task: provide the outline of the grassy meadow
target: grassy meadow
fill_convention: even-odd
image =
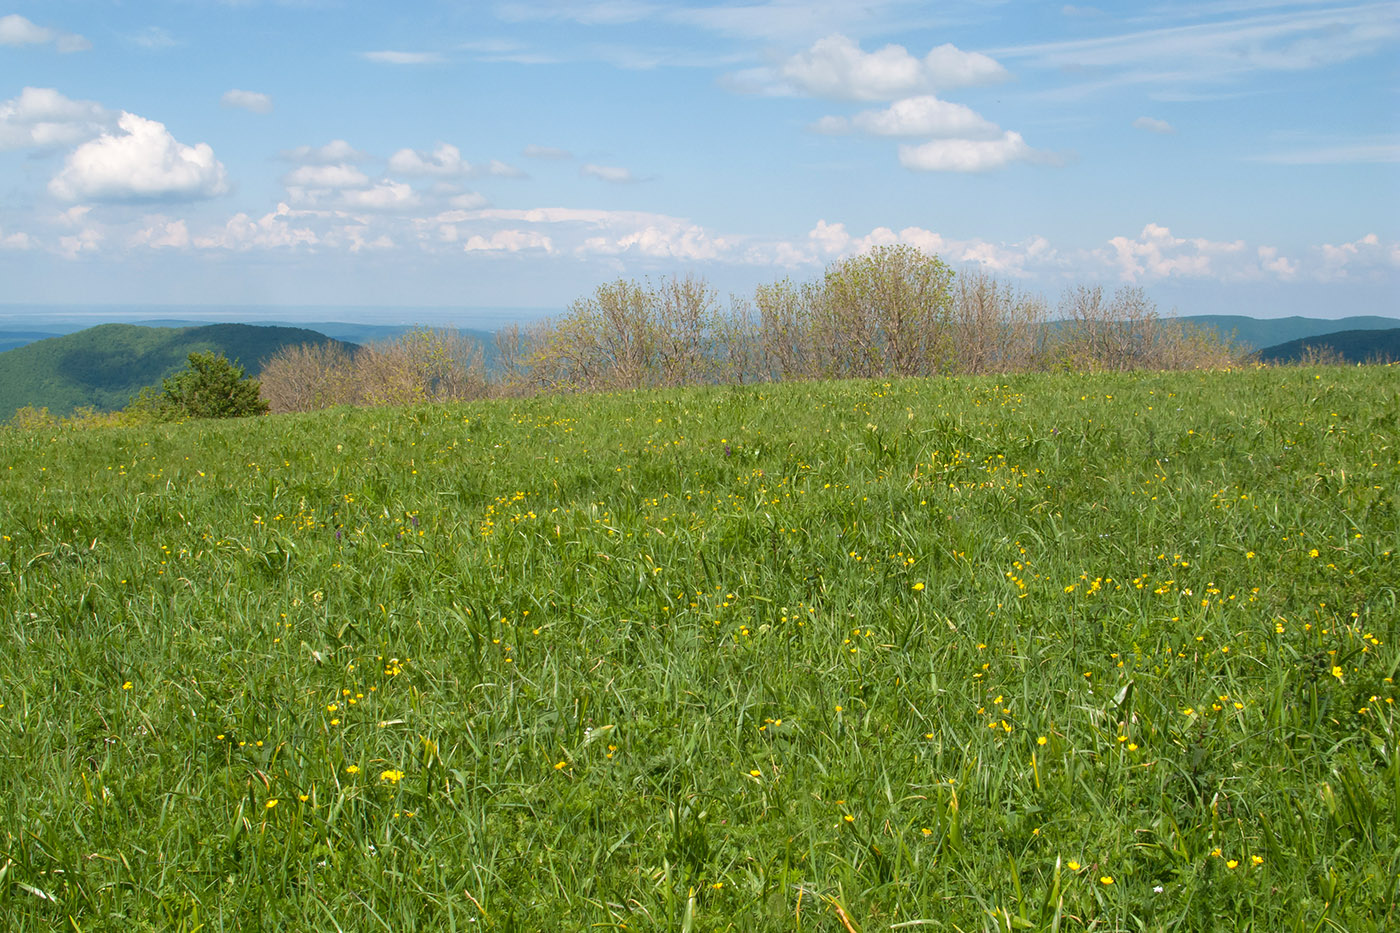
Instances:
[[[1382,930],[1400,927],[1400,776],[1395,711],[1400,574],[1400,400],[1393,366],[1138,374],[1069,374],[777,384],[363,409],[141,428],[0,430],[0,928],[24,930],[875,930]]]

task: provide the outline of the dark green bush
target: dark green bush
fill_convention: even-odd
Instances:
[[[245,377],[244,369],[221,354],[206,352],[194,352],[188,355],[188,367],[163,380],[160,403],[173,417],[196,418],[228,418],[264,414],[269,406],[261,399],[259,382]]]

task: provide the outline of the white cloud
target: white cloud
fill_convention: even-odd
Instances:
[[[310,164],[298,167],[283,177],[283,183],[289,187],[312,189],[355,188],[366,187],[369,183],[369,178],[362,172],[352,166],[345,164],[322,165]]]
[[[361,57],[372,62],[397,65],[419,65],[440,63],[444,60],[441,54],[433,52],[409,52],[389,50],[363,52]]]
[[[1021,278],[1042,271],[1061,269],[1065,261],[1046,239],[1037,235],[1015,244],[999,244],[979,239],[956,240],[919,226],[910,226],[897,231],[887,227],[876,227],[862,237],[851,236],[843,223],[829,223],[821,219],[807,235],[805,243],[780,244],[777,261],[789,266],[823,262],[860,254],[878,246],[907,245],[938,256],[951,263],[975,265],[990,272]]]
[[[601,165],[589,163],[583,166],[580,172],[581,175],[592,177],[612,183],[621,184],[634,183],[638,180],[630,170],[622,167]]]
[[[221,105],[228,108],[243,109],[254,113],[265,114],[273,111],[273,103],[271,97],[264,93],[235,89],[231,89],[223,94],[221,98]]]
[[[1132,125],[1136,128],[1163,135],[1173,134],[1177,131],[1171,124],[1164,120],[1143,116],[1135,118]]]
[[[1279,256],[1277,248],[1268,246],[1260,246],[1257,250],[1261,265],[1265,270],[1272,273],[1282,280],[1288,281],[1296,278],[1298,273],[1298,263],[1285,257]]]
[[[306,164],[320,164],[351,163],[367,161],[368,155],[355,149],[343,139],[338,139],[320,147],[313,147],[305,145],[283,152],[282,157],[290,161]]]
[[[54,89],[25,87],[18,97],[0,103],[0,151],[27,148],[57,148],[95,137],[111,126],[113,116],[96,102],[71,100]]]
[[[469,238],[464,247],[465,252],[491,251],[496,252],[516,252],[524,250],[542,250],[548,253],[554,252],[553,242],[550,237],[534,231],[518,230],[499,230],[490,236],[474,235]]]
[[[33,45],[53,43],[59,52],[66,53],[89,50],[92,44],[81,35],[63,32],[46,27],[41,27],[17,13],[0,17],[0,45],[16,46]]]
[[[699,226],[671,218],[664,218],[660,222],[650,224],[621,236],[587,238],[577,250],[580,254],[618,255],[633,252],[650,258],[689,261],[706,261],[724,258],[734,244],[723,237],[715,238]]]
[[[1350,277],[1352,272],[1368,272],[1384,269],[1400,269],[1400,243],[1383,243],[1376,234],[1370,233],[1354,241],[1337,245],[1323,244],[1318,250],[1321,261],[1317,274],[1325,280],[1330,280]]]
[[[241,212],[233,216],[222,230],[194,239],[194,245],[202,249],[225,249],[239,251],[258,249],[284,249],[318,244],[319,238],[311,229],[293,227],[290,221],[297,215],[283,202],[272,212],[255,221],[247,214]]]
[[[400,182],[382,181],[369,188],[360,190],[345,190],[341,192],[341,200],[347,206],[353,209],[363,209],[379,211],[404,210],[418,206],[420,199],[417,193],[408,185]]]
[[[890,44],[870,53],[863,52],[855,41],[842,34],[833,34],[817,41],[807,50],[791,57],[773,72],[761,69],[736,76],[739,86],[770,93],[792,93],[827,98],[865,100],[892,99],[926,91],[992,83],[1008,78],[1006,70],[992,58],[980,53],[963,51],[948,43],[935,47],[922,59],[915,58],[903,46]]]
[[[65,166],[50,182],[49,191],[62,200],[198,199],[218,196],[228,190],[225,167],[215,158],[212,148],[204,142],[190,147],[179,143],[161,123],[124,111],[117,122],[121,134],[104,133],[98,138],[82,144],[68,156]]]
[[[0,249],[11,250],[26,250],[32,248],[35,244],[33,239],[26,233],[22,232],[6,233],[0,228]]]
[[[450,206],[459,210],[473,210],[485,207],[490,202],[482,195],[473,191],[469,191],[451,196],[448,200]]]
[[[827,116],[818,121],[812,128],[825,133],[842,133],[858,130],[879,136],[928,136],[932,137],[995,138],[1001,134],[1000,128],[966,106],[941,100],[931,94],[899,100],[886,109],[863,111],[850,118]]]
[[[1221,21],[1145,30],[1095,38],[1033,44],[992,50],[999,57],[1028,59],[1037,66],[1066,73],[1086,72],[1097,76],[1084,88],[1089,91],[1118,87],[1124,83],[1183,84],[1225,80],[1260,72],[1309,70],[1373,54],[1400,39],[1400,23],[1392,2],[1340,5],[1299,3],[1283,12],[1239,16]],[[1217,13],[1251,13],[1259,4],[1223,5]]]
[[[1250,261],[1244,241],[1213,241],[1203,238],[1181,238],[1173,236],[1169,228],[1149,222],[1136,240],[1118,236],[1109,240],[1110,254],[1102,254],[1126,282],[1174,277],[1193,278],[1220,277],[1242,278],[1257,277],[1261,272],[1261,264]]]
[[[461,158],[460,150],[455,146],[445,143],[439,143],[431,153],[405,148],[394,153],[390,158],[388,164],[389,171],[397,174],[448,177],[467,175],[474,172],[473,166]]]
[[[989,140],[973,139],[953,139],[935,140],[918,145],[906,144],[899,147],[899,162],[907,168],[920,171],[980,172],[1002,167],[1012,162],[1035,159],[1040,155],[1026,143],[1019,133],[1007,130],[998,138]]]
[[[168,248],[183,249],[191,246],[191,238],[185,221],[181,219],[171,221],[161,217],[147,219],[147,224],[134,234],[128,242],[132,245],[142,245],[154,248]]]
[[[565,149],[531,144],[525,147],[522,154],[527,157],[545,160],[566,160],[572,158],[572,153]]]

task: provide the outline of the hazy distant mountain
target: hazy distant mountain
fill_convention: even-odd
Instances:
[[[125,324],[105,324],[67,335],[44,339],[0,353],[0,420],[7,420],[17,409],[25,406],[46,407],[55,415],[68,414],[78,407],[91,406],[99,410],[115,410],[125,406],[133,394],[184,367],[191,351],[217,351],[242,364],[249,375],[256,375],[265,361],[281,347],[295,344],[337,342],[352,350],[355,346],[303,328],[226,324],[173,328],[159,328]]]
[[[1341,331],[1390,329],[1400,327],[1400,319],[1375,316],[1354,316],[1337,319],[1323,319],[1297,316],[1271,319],[1259,319],[1238,315],[1199,315],[1180,317],[1181,321],[1214,328],[1223,336],[1234,334],[1236,343],[1243,349],[1250,350],[1274,346],[1296,340]]]
[[[34,342],[60,335],[55,333],[21,330],[0,330],[0,352],[23,346]]]
[[[1294,340],[1262,349],[1257,353],[1261,361],[1283,363],[1294,362],[1313,354],[1336,355],[1342,362],[1356,363],[1400,361],[1400,326],[1377,330],[1347,330]]]

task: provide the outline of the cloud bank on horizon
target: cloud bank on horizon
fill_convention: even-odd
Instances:
[[[1197,0],[1156,10],[1125,2],[1090,7],[897,0],[728,0],[529,0],[465,5],[200,1],[135,8],[46,0],[0,8],[0,168],[0,263],[13,301],[37,303],[343,304],[560,306],[614,277],[696,273],[737,292],[780,276],[816,276],[826,264],[874,246],[905,243],[1052,295],[1073,282],[1138,285],[1163,296],[1192,295],[1185,312],[1400,314],[1400,8],[1389,2]]]

